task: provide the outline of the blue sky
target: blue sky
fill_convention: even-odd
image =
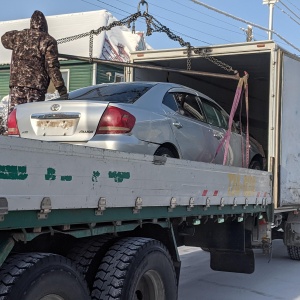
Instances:
[[[246,23],[238,21],[197,4],[190,0],[166,0],[162,1],[154,0],[147,0],[148,4],[148,12],[161,23],[173,32],[192,44],[192,46],[201,46],[219,44],[225,44],[237,42],[242,42],[246,40],[244,29],[248,28]],[[1,0],[5,2],[0,11],[0,22],[3,21],[21,19],[30,17],[34,10],[39,9],[46,15],[53,15],[105,9],[109,11],[118,19],[122,19],[137,11],[139,0],[9,0],[7,1]],[[263,5],[263,0],[198,0],[222,11],[266,28],[268,28],[269,18],[269,9],[267,5]],[[297,48],[300,48],[299,32],[300,18],[300,0],[281,0],[275,5],[274,12],[274,30],[286,39]],[[180,47],[178,43],[171,40],[163,33],[155,33],[146,39],[154,49]],[[268,38],[267,32],[260,29],[254,28],[254,40],[264,40]],[[283,47],[295,54],[300,55],[300,52],[290,46],[275,35],[274,39]],[[145,21],[141,18],[136,24],[136,30],[142,31],[146,31]],[[140,7],[144,10],[144,5]]]

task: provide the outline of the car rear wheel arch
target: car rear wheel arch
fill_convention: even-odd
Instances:
[[[155,152],[154,155],[162,156],[169,151],[172,153],[174,158],[178,158],[179,160],[180,156],[179,153],[177,149],[173,144],[169,143],[165,143],[165,144],[160,145]]]
[[[249,165],[249,168],[252,169],[258,169],[258,166],[260,170],[263,170],[263,159],[261,155],[258,154],[254,156],[251,161]]]

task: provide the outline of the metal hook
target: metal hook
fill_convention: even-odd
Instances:
[[[145,0],[141,0],[139,4],[138,5],[138,10],[136,11],[140,12],[140,6],[142,3],[142,5],[146,4],[146,13],[148,13],[148,4]]]

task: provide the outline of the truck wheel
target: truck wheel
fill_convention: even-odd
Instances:
[[[300,260],[300,247],[294,246],[287,246],[288,253],[290,258],[294,260]]]
[[[18,254],[10,258],[3,266],[0,271],[0,300],[14,300],[18,299],[27,300],[85,300],[90,299],[89,293],[86,285],[80,273],[75,269],[70,260],[62,256],[48,253],[25,253]]]
[[[164,245],[158,241],[148,238],[142,238],[134,237],[132,238],[125,238],[115,243],[106,254],[98,270],[94,284],[92,294],[92,299],[111,300],[115,299],[122,300],[177,300],[177,282],[174,267],[170,256]]]
[[[89,289],[91,289],[99,266],[101,262],[102,258],[108,250],[110,246],[114,243],[114,236],[110,235],[102,235],[104,236],[93,238],[84,238],[80,239],[70,251],[67,256],[70,259],[75,263],[78,269],[82,274],[87,282]]]
[[[158,148],[154,154],[155,155],[159,156],[163,156],[167,157],[176,158],[173,152],[169,149],[165,147],[161,147],[159,148]]]

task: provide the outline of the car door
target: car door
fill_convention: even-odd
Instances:
[[[170,123],[181,154],[181,158],[191,160],[206,162],[212,162],[215,145],[213,142],[213,133],[210,127],[206,122],[203,112],[198,103],[198,96],[187,90],[177,88],[169,91],[165,96],[163,100],[163,104],[168,107],[167,114],[170,119]]]
[[[223,139],[228,129],[228,125],[229,117],[227,113],[219,106],[213,102],[206,99],[201,99],[204,111],[209,124],[211,125],[214,135],[214,137],[218,140],[218,144],[224,142],[222,147],[218,146],[220,148],[218,152],[217,159],[219,160],[224,158],[225,143]],[[232,127],[231,133],[226,163],[227,165],[238,166],[238,167],[242,166],[242,148],[241,135],[238,134],[234,126]]]

